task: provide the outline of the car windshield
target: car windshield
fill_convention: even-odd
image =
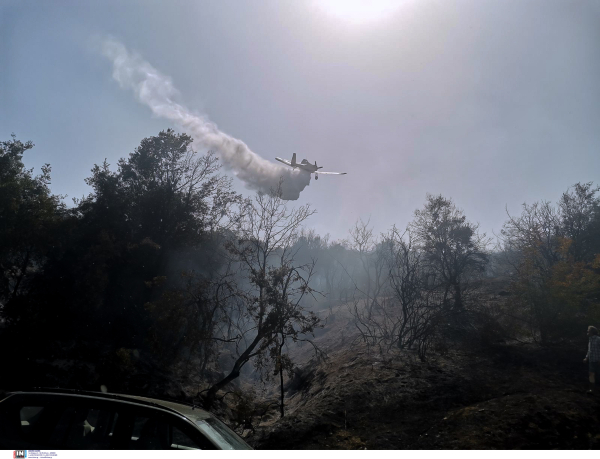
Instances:
[[[222,449],[253,449],[227,426],[216,418],[210,417],[205,419],[195,421],[201,431]]]

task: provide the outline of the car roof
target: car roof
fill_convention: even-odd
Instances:
[[[193,420],[199,420],[208,418],[214,416],[209,412],[194,405],[185,405],[178,402],[150,398],[139,396],[114,394],[125,399],[129,399],[143,403],[156,404],[162,407],[177,411],[178,412]]]
[[[96,398],[127,402],[154,408],[159,408],[182,415],[193,421],[201,420],[214,417],[211,413],[203,409],[193,405],[188,405],[178,402],[125,394],[88,391],[70,389],[40,388],[29,391],[10,392],[11,395],[59,395],[89,398]]]

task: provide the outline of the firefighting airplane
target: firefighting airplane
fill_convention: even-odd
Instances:
[[[299,163],[296,162],[296,153],[293,153],[291,161],[277,157],[275,159],[295,169],[298,168],[304,171],[311,173],[315,173],[315,180],[318,180],[318,174],[335,175],[343,175],[348,174],[345,172],[318,172],[318,169],[322,169],[322,166],[318,167],[316,161],[315,161],[314,165],[310,163],[305,159],[304,159]]]

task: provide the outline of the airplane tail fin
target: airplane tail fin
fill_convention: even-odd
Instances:
[[[292,159],[291,162],[292,166],[295,166],[296,164],[296,153],[293,153]]]

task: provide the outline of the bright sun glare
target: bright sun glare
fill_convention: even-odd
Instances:
[[[354,23],[362,23],[374,21],[380,19],[393,12],[400,6],[400,0],[317,0],[317,5],[327,13],[343,20]]]

